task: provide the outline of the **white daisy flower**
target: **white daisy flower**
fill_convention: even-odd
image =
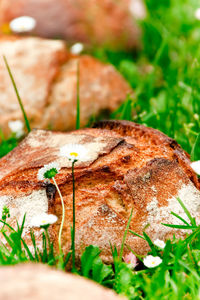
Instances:
[[[165,242],[159,239],[157,239],[154,241],[154,245],[155,245],[160,248],[164,249],[166,244],[165,243]]]
[[[199,175],[200,175],[200,160],[196,161],[195,161],[190,164],[191,167],[194,171],[195,172]]]
[[[200,20],[200,8],[199,8],[195,11],[194,15],[197,20]]]
[[[146,12],[143,4],[141,0],[130,0],[129,9],[132,15],[137,19],[144,19],[146,16]]]
[[[149,255],[145,257],[143,261],[143,263],[146,267],[151,268],[153,268],[161,264],[162,262],[162,260],[159,256],[155,256]]]
[[[81,53],[84,49],[84,45],[81,43],[75,43],[72,47],[71,45],[70,51],[71,53],[77,55]]]
[[[58,172],[59,174],[60,168],[57,162],[52,162],[48,164],[41,168],[38,172],[37,176],[38,180],[42,180],[51,179],[52,177],[56,177],[55,176]]]
[[[52,214],[42,213],[42,214],[35,216],[32,218],[30,226],[31,225],[33,227],[42,227],[40,228],[46,227],[54,223],[58,220],[57,216]]]
[[[66,145],[60,148],[60,156],[67,157],[69,160],[73,162],[78,161],[85,161],[87,160],[87,156],[88,150],[83,145],[77,144],[66,144]]]
[[[25,132],[24,131],[24,124],[21,120],[18,120],[14,121],[9,121],[8,124],[9,127],[12,132],[13,133],[15,134],[17,138],[19,138],[23,136]]]
[[[35,28],[36,24],[36,20],[34,18],[27,16],[23,16],[16,18],[11,21],[10,23],[10,27],[13,32],[18,33],[23,33],[32,31]]]

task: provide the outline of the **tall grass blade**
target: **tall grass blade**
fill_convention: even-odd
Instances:
[[[26,251],[30,260],[33,261],[35,261],[35,259],[32,254],[28,246],[24,240],[24,239],[21,238],[21,240]]]
[[[145,239],[148,243],[150,248],[151,248],[153,255],[155,255],[156,257],[157,253],[157,252],[154,244],[148,235],[144,232],[143,233]]]
[[[192,148],[191,155],[191,161],[194,161],[199,159],[200,139],[200,132],[197,136],[197,137],[194,144]]]
[[[183,209],[184,211],[191,223],[191,225],[196,226],[196,223],[195,218],[192,217],[189,211],[184,204],[180,198],[178,197],[177,199],[179,203]]]
[[[80,71],[79,62],[78,60],[77,67],[77,80],[76,93],[77,97],[76,108],[76,129],[79,129],[80,127],[80,89],[79,85],[80,81]]]
[[[163,225],[167,227],[179,229],[191,230],[195,230],[198,228],[195,226],[188,225],[190,226],[184,225],[175,225],[171,224],[161,223]]]
[[[4,61],[8,72],[13,85],[13,87],[15,91],[20,107],[23,115],[24,119],[27,129],[28,132],[32,131],[31,130],[29,122],[25,111],[24,108],[23,104],[18,91],[15,81],[10,68],[8,64],[7,60],[5,56],[3,56]]]
[[[141,238],[141,239],[145,240],[145,238],[141,235],[140,235],[133,231],[129,229],[129,232],[136,236]]]
[[[36,244],[35,235],[33,231],[31,230],[30,229],[30,234],[32,243],[34,248],[35,258],[39,263],[39,258],[37,252],[37,248]]]
[[[125,242],[126,238],[129,228],[132,216],[133,211],[133,207],[131,211],[131,212],[127,225],[124,233],[121,247],[120,251],[120,255],[119,258],[121,262],[122,258]]]
[[[171,215],[173,215],[174,216],[180,220],[185,224],[189,226],[190,226],[188,222],[178,215],[176,213],[172,212],[171,211]]]

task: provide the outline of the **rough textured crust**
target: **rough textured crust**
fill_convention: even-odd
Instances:
[[[23,300],[55,300],[53,299],[61,300],[65,299],[76,300],[82,299],[83,300],[116,300],[122,299],[115,292],[105,288],[85,278],[56,270],[41,264],[25,263],[23,264],[19,264],[15,266],[6,266],[0,268],[1,285],[0,294],[0,299],[10,300],[14,300],[18,299]]]
[[[70,55],[64,42],[59,40],[49,40],[37,38],[0,37],[0,55],[5,55],[15,79],[18,90],[21,97],[32,128],[38,128],[60,130],[75,129],[76,115],[77,73],[77,67],[79,62],[80,74],[80,94],[81,124],[82,126],[87,124],[90,118],[104,110],[113,111],[126,97],[127,93],[131,93],[130,87],[118,72],[112,66],[104,64],[89,56],[82,56],[78,57]],[[8,122],[12,120],[23,120],[21,111],[10,79],[2,58],[0,61],[0,126],[5,134],[9,134]]]
[[[124,101],[127,94],[132,92],[127,83],[115,69],[110,65],[103,64],[90,56],[85,55],[80,57],[69,60],[60,70],[60,74],[55,81],[48,99],[48,106],[46,109],[41,122],[41,128],[53,128],[57,130],[65,130],[74,129],[76,120],[76,96],[77,66],[79,63],[80,73],[79,71],[80,91],[80,105],[81,127],[87,124],[91,117],[102,111],[113,111]]]
[[[160,223],[178,223],[175,217],[169,214],[173,211],[184,218],[187,218],[176,199],[179,196],[199,223],[200,198],[199,183],[197,177],[190,167],[189,157],[176,142],[158,131],[135,123],[123,121],[105,121],[98,124],[93,128],[88,128],[68,133],[51,132],[38,130],[33,132],[15,149],[5,157],[0,160],[0,206],[7,205],[11,208],[11,214],[22,218],[24,212],[28,207],[29,213],[27,215],[28,225],[32,216],[48,207],[48,211],[57,215],[59,220],[51,229],[52,238],[57,245],[57,236],[61,219],[61,204],[58,194],[42,182],[38,182],[37,173],[40,167],[52,161],[58,161],[62,169],[56,178],[65,202],[66,214],[63,237],[63,245],[66,250],[70,248],[70,225],[72,221],[72,180],[70,164],[66,159],[58,157],[59,147],[66,143],[76,142],[85,145],[89,151],[85,163],[80,162],[75,165],[76,191],[76,246],[78,258],[85,246],[92,244],[98,245],[102,250],[102,258],[108,262],[112,261],[109,242],[120,248],[125,228],[132,208],[133,214],[130,228],[141,235],[145,227],[150,224],[147,230],[152,239],[160,238],[164,239],[176,232],[178,236],[183,236],[184,232],[171,230]],[[144,255],[148,248],[144,241],[140,238],[128,234],[127,243],[137,252]]]
[[[41,37],[54,38],[61,38],[65,39],[69,42],[80,42],[111,46],[115,48],[127,48],[138,47],[139,41],[140,31],[133,17],[133,16],[138,17],[137,10],[138,5],[139,5],[140,16],[144,17],[145,13],[145,9],[142,0],[100,0],[72,0],[15,0],[1,0],[0,5],[0,25],[10,22],[14,18],[25,15],[33,17],[37,20],[37,25],[33,33]],[[138,3],[135,12],[134,5],[136,1]]]
[[[122,122],[123,126],[119,126],[119,121],[112,120],[114,121],[102,121],[95,125],[94,123],[93,127],[95,128],[108,129],[118,134],[126,139],[126,141],[139,147],[143,147],[148,148],[148,142],[151,147],[149,149],[153,154],[154,148],[159,148],[159,151],[163,151],[163,154],[168,152],[172,154],[171,158],[177,161],[181,166],[187,174],[190,179],[195,185],[196,187],[200,189],[200,182],[190,166],[190,157],[188,153],[182,149],[178,143],[173,139],[167,136],[161,132],[155,129],[151,128],[132,122],[124,121]]]

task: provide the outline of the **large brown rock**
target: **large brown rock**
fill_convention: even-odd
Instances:
[[[16,149],[0,160],[0,205],[10,207],[12,217],[17,217],[21,221],[25,211],[27,215],[26,231],[30,225],[31,218],[41,212],[48,212],[58,215],[59,221],[51,227],[52,238],[57,245],[57,236],[61,219],[61,202],[57,192],[49,194],[49,186],[37,180],[37,172],[44,165],[56,160],[62,168],[56,179],[64,198],[66,213],[63,236],[63,246],[65,250],[70,249],[70,224],[72,224],[72,186],[71,163],[66,159],[59,156],[59,148],[65,144],[72,143],[83,144],[88,150],[86,162],[76,162],[75,167],[76,189],[76,241],[77,257],[81,253],[85,246],[92,244],[100,247],[102,251],[102,258],[109,263],[112,259],[109,242],[120,248],[125,228],[132,208],[133,214],[130,228],[141,235],[146,226],[150,224],[147,230],[152,239],[165,239],[175,233],[179,236],[183,236],[185,232],[175,231],[162,225],[161,222],[168,223],[178,223],[177,219],[169,212],[173,211],[185,219],[187,217],[176,199],[179,196],[199,224],[200,199],[199,182],[197,177],[190,167],[189,157],[175,141],[158,131],[135,123],[123,121],[109,121],[99,123],[95,128],[89,128],[68,133],[62,133],[38,130],[31,133]],[[129,235],[126,242],[138,253],[145,254],[148,248],[142,239]]]
[[[77,73],[77,66],[79,62],[80,76],[80,118],[81,126],[86,125],[91,117],[98,114],[104,110],[112,111],[117,108],[131,91],[130,87],[118,72],[110,65],[104,64],[89,56],[73,56],[67,51],[65,43],[59,40],[49,40],[37,38],[23,38],[19,39],[14,37],[8,38],[0,38],[0,56],[5,55],[15,79],[18,90],[21,97],[32,128],[38,128],[60,130],[75,129],[76,117]],[[3,59],[0,59],[0,126],[5,134],[9,133],[8,121],[23,120],[22,114],[10,79],[6,68]]]
[[[145,9],[142,0],[84,0],[8,0],[1,0],[0,5],[0,22],[1,26],[15,18],[24,15],[33,17],[37,20],[37,25],[34,33],[42,37],[55,38],[63,38],[70,42],[74,42],[78,41],[82,42],[121,48],[130,48],[138,46],[139,42],[139,36],[140,32],[134,18],[141,18],[145,16]]]
[[[117,296],[114,292],[82,277],[59,271],[41,264],[32,264],[22,264],[14,266],[8,266],[0,267],[1,288],[0,291],[0,299],[9,300],[17,300],[15,299],[24,300],[61,300],[65,299],[76,300],[82,299],[83,300],[118,300],[123,298]]]

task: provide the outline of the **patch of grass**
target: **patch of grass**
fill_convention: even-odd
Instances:
[[[18,145],[18,141],[15,137],[11,137],[6,140],[4,138],[0,144],[0,158],[4,156],[12,150]]]
[[[140,237],[145,240],[149,245],[150,250],[148,255],[160,257],[161,261],[159,265],[150,268],[144,265],[144,256],[137,255],[138,263],[135,269],[128,263],[123,262],[121,252],[118,253],[115,246],[111,247],[113,256],[113,265],[107,265],[103,263],[100,257],[101,252],[98,247],[90,245],[84,251],[81,257],[80,263],[80,267],[76,269],[76,273],[87,278],[89,278],[105,286],[113,289],[119,294],[125,296],[131,300],[147,299],[152,300],[169,299],[200,299],[200,234],[200,226],[197,226],[195,221],[191,216],[189,212],[180,199],[178,200],[182,208],[187,214],[189,221],[181,220],[183,224],[182,228],[185,229],[185,222],[190,228],[192,233],[186,233],[186,238],[182,240],[178,239],[167,240],[164,248],[160,248],[154,244],[148,235],[144,232],[142,237],[129,229],[129,234],[133,234]],[[0,247],[0,265],[7,265],[30,261],[35,262],[42,262],[47,264],[56,266],[64,271],[72,253],[66,254],[62,264],[60,264],[59,257],[56,257],[53,244],[50,242],[48,234],[48,227],[44,232],[42,236],[42,249],[39,250],[36,244],[35,236],[33,232],[30,233],[33,249],[31,252],[29,248],[22,237],[25,220],[25,216],[21,226],[17,223],[17,230],[14,230],[9,224],[9,210],[4,207],[1,222],[3,226],[0,231],[4,238],[7,244],[1,242]],[[129,224],[124,236],[126,236]],[[132,251],[128,245],[124,245],[127,247]],[[171,226],[176,228],[176,224]],[[176,217],[180,220],[179,216]]]
[[[195,156],[200,158],[200,140],[196,140],[200,129],[200,54],[199,47],[200,33],[199,29],[200,25],[200,21],[196,20],[194,16],[195,11],[198,7],[198,1],[192,0],[164,0],[160,1],[154,0],[146,0],[147,16],[145,20],[140,23],[143,30],[142,41],[142,50],[137,53],[130,53],[115,52],[104,49],[94,49],[93,55],[102,60],[113,64],[122,74],[128,81],[134,90],[135,94],[132,105],[134,113],[130,119],[130,109],[128,115],[124,114],[124,110],[126,110],[127,102],[121,107],[121,116],[119,113],[115,114],[115,118],[132,120],[160,130],[169,136],[176,139],[187,152],[191,153],[195,141],[198,142],[195,149],[196,153]]]

